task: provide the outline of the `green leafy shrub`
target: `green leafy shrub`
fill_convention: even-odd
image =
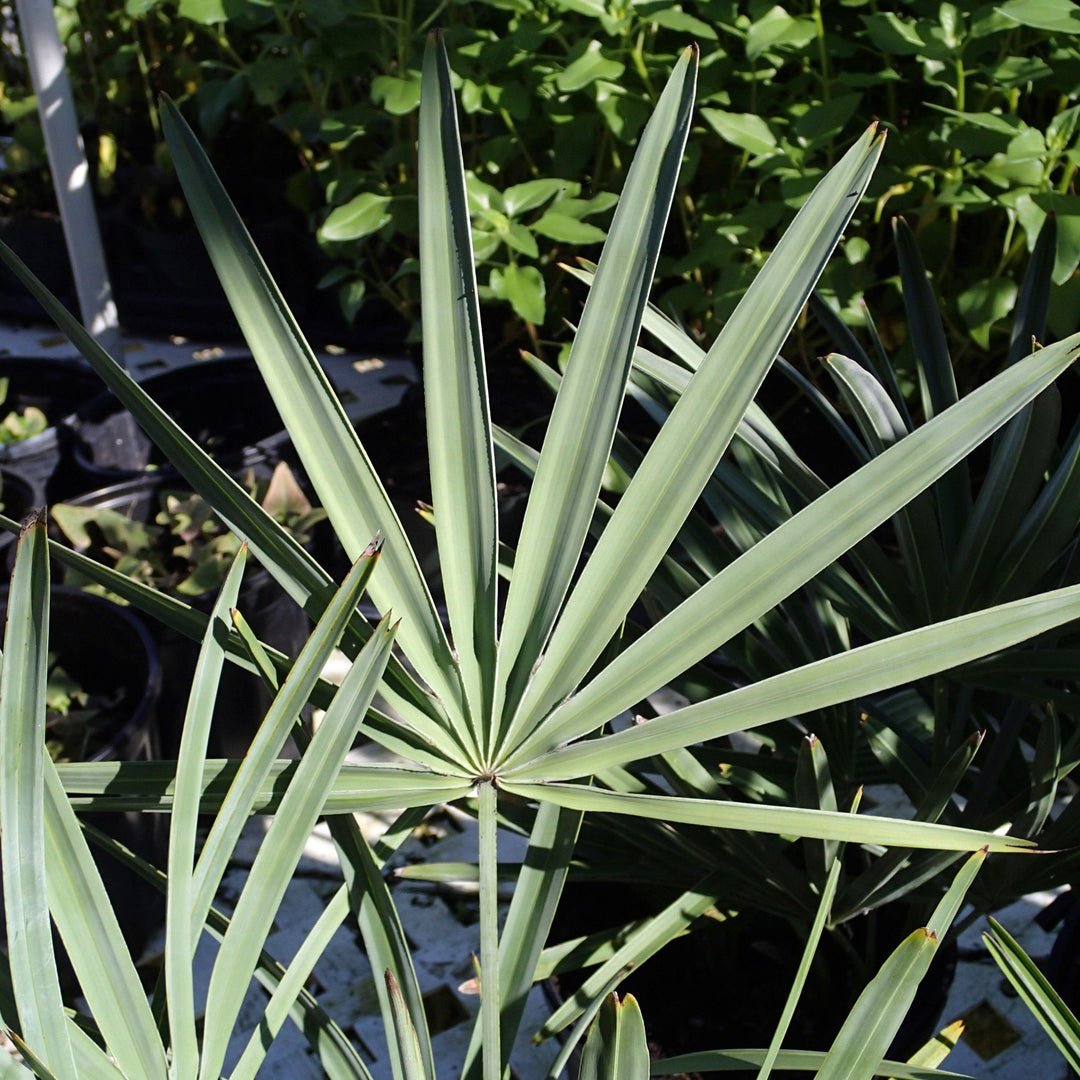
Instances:
[[[63,10],[83,114],[96,120],[114,148],[101,156],[104,169],[119,147],[147,165],[160,157],[160,133],[130,130],[151,87],[176,95],[203,139],[226,154],[240,118],[249,130],[260,116],[292,142],[299,165],[287,189],[336,264],[326,277],[349,319],[376,295],[411,322],[417,314],[414,138],[423,34],[437,20],[445,29],[466,118],[463,141],[481,299],[507,302],[515,317],[506,334],[528,322],[534,340],[561,338],[560,318],[574,315],[561,260],[602,240],[635,143],[676,51],[689,35],[702,46],[701,114],[675,199],[676,214],[662,251],[655,302],[698,335],[709,338],[725,320],[797,208],[854,131],[879,118],[892,134],[891,149],[839,259],[825,271],[822,286],[850,322],[861,322],[860,301],[869,290],[884,335],[899,342],[905,330],[894,296],[885,214],[910,214],[932,274],[948,284],[946,326],[967,387],[1005,352],[1001,323],[1015,297],[1024,257],[1049,211],[1060,221],[1053,280],[1066,287],[1050,318],[1058,334],[1076,290],[1080,210],[1071,186],[1077,163],[1078,26],[1069,0],[1016,0],[973,8],[921,0],[884,13],[870,3],[772,5],[718,0],[679,4],[589,0],[480,0],[469,3],[238,3],[151,0],[106,12],[85,2]],[[12,132],[32,123],[16,76],[0,104]]]

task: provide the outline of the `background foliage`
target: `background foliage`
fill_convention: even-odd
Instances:
[[[1068,0],[1015,0],[973,7],[917,0],[895,14],[868,2],[774,4],[723,0],[677,4],[636,0],[317,0],[129,0],[123,7],[94,0],[67,0],[58,8],[102,197],[129,200],[146,216],[168,221],[183,213],[147,103],[162,89],[176,97],[229,181],[229,158],[265,163],[262,191],[233,187],[249,217],[284,190],[331,260],[322,284],[335,290],[349,319],[374,295],[412,322],[417,311],[414,144],[424,32],[443,26],[466,121],[463,140],[482,299],[502,304],[506,337],[560,338],[562,317],[573,313],[560,260],[599,248],[635,142],[677,52],[691,38],[702,46],[700,113],[661,259],[656,302],[691,330],[707,337],[723,321],[838,148],[876,117],[890,132],[890,154],[822,287],[850,322],[861,322],[861,299],[869,291],[886,344],[900,346],[905,336],[887,224],[893,214],[907,215],[933,277],[949,280],[946,323],[954,358],[965,357],[960,382],[970,386],[985,363],[997,367],[1008,343],[1003,321],[1015,301],[1023,264],[1047,212],[1055,212],[1059,225],[1050,331],[1066,334],[1080,248],[1080,200],[1073,194],[1080,59],[1076,7]],[[6,60],[0,106],[6,142],[0,196],[9,209],[42,199],[42,148],[21,63],[15,54]],[[821,343],[812,331],[803,346],[810,357]]]

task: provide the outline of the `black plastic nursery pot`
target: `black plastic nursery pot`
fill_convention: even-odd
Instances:
[[[249,561],[236,606],[261,641],[289,655],[296,655],[307,638],[311,626],[306,615],[263,568]],[[242,757],[270,702],[269,692],[256,676],[228,662],[222,673],[208,751],[210,756]],[[200,645],[160,624],[152,624],[152,632],[163,667],[163,693],[159,716],[160,750],[164,757],[176,757],[186,705]],[[137,523],[153,524],[167,492],[185,492],[184,481],[173,474],[146,474],[68,501],[70,505],[112,510]],[[216,593],[177,598],[208,614],[212,609]],[[111,562],[103,552],[92,550],[86,553],[105,563]],[[50,527],[53,538],[68,543],[54,524]]]
[[[53,585],[50,595],[49,649],[56,663],[89,697],[87,707],[95,715],[82,736],[71,723],[58,751],[59,759],[90,761],[149,760],[158,757],[158,710],[164,677],[155,644],[143,621],[131,611],[82,590]],[[128,943],[138,950],[156,928],[164,910],[159,892],[105,854],[94,853]],[[166,847],[159,816],[133,813],[83,814],[85,820],[159,866]],[[51,713],[47,734],[56,732],[63,720]],[[7,586],[0,590],[0,613],[6,616]]]
[[[288,436],[253,358],[230,358],[193,363],[142,379],[141,386],[179,425],[198,444],[231,473],[238,474],[246,468],[275,462],[288,444]],[[75,434],[74,458],[83,479],[82,491],[95,490],[151,471],[176,477],[175,470],[112,393],[106,392],[85,403],[72,421]]]
[[[162,682],[162,672],[154,642],[144,622],[132,612],[97,595],[55,584],[51,591],[49,651],[56,654],[57,661],[88,694],[109,702],[108,721],[73,760],[94,761],[151,759],[157,756],[155,721]],[[7,587],[0,590],[0,607],[6,616]]]
[[[20,523],[32,509],[46,504],[46,497],[42,486],[14,469],[4,467],[0,469],[0,514]],[[14,556],[14,547],[17,537],[11,533],[0,531],[0,564],[10,570]]]
[[[0,407],[0,417],[13,411],[21,414],[29,407],[41,409],[50,426],[40,433],[18,442],[0,446],[0,467],[14,469],[34,483],[40,485],[51,500],[63,498],[79,490],[80,481],[74,464],[70,421],[79,407],[101,392],[102,381],[84,361],[72,358],[0,356],[0,378],[8,378],[7,398]]]

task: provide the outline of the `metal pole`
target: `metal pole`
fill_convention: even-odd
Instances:
[[[16,9],[39,112],[83,323],[103,348],[123,364],[122,344],[89,181],[89,171],[65,64],[65,54],[60,38],[51,0],[16,0]]]

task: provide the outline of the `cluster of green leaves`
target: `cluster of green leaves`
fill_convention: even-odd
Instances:
[[[163,489],[158,496],[161,508],[151,521],[141,521],[109,507],[56,503],[51,510],[53,521],[76,550],[89,554],[127,576],[167,592],[192,598],[218,592],[241,543],[200,495],[181,489]],[[250,473],[245,485],[266,512],[301,543],[309,542],[311,529],[326,516],[320,508],[313,508],[285,462],[279,462],[269,480],[258,483]],[[65,580],[68,585],[86,585],[92,580],[70,569]]]
[[[480,1013],[462,1075],[501,1080],[532,983],[554,964],[544,948],[583,822],[596,813],[821,844],[813,927],[790,1007],[832,910],[843,844],[908,852],[975,852],[858,1002],[828,1052],[801,1059],[823,1079],[927,1075],[927,1070],[881,1062],[904,1011],[987,852],[1031,850],[1031,841],[936,821],[885,818],[830,804],[824,783],[798,806],[725,798],[715,768],[694,789],[642,788],[638,764],[659,758],[694,783],[693,750],[747,731],[766,731],[799,712],[870,698],[1002,650],[1080,617],[1080,585],[1064,586],[917,626],[711,694],[641,725],[622,726],[624,711],[717,653],[940,482],[945,483],[970,452],[1038,398],[1076,359],[1080,334],[1037,350],[936,414],[727,560],[715,563],[641,634],[621,634],[645,589],[683,589],[689,580],[670,553],[698,530],[695,511],[734,439],[763,425],[754,398],[869,186],[884,140],[871,126],[819,181],[675,401],[613,509],[600,495],[637,349],[650,290],[693,121],[697,64],[691,48],[682,53],[639,140],[575,336],[541,451],[531,452],[491,421],[460,132],[448,59],[433,40],[424,59],[419,126],[419,254],[425,347],[424,380],[435,528],[447,616],[444,622],[385,488],[197,141],[170,102],[161,119],[191,206],[226,293],[314,488],[354,566],[340,588],[271,516],[188,438],[4,246],[0,258],[18,274],[158,446],[317,625],[298,658],[271,654],[234,610],[245,556],[239,553],[210,618],[59,545],[51,553],[202,644],[178,761],[49,767],[38,746],[49,559],[40,522],[22,529],[0,689],[0,807],[14,993],[24,1042],[48,1055],[39,1076],[114,1076],[108,1055],[62,1012],[51,963],[50,911],[71,951],[101,1040],[127,1076],[164,1077],[167,1040],[174,1076],[218,1077],[247,983],[256,977],[274,993],[234,1075],[251,1076],[289,1014],[311,1034],[332,1076],[366,1078],[358,1053],[302,990],[315,961],[349,913],[356,917],[373,968],[389,973],[378,992],[395,1078],[432,1080],[436,1071],[421,994],[381,867],[385,857],[432,805],[458,800],[478,815]],[[171,811],[165,980],[155,999],[170,1015],[164,1039],[116,933],[76,827],[73,808]],[[571,1031],[554,1076],[615,984],[728,892],[713,866],[629,940],[602,941],[589,959],[596,969],[544,1028]],[[327,814],[346,879],[286,972],[260,952],[312,824]],[[218,676],[226,657],[256,671],[277,694],[243,761],[206,762],[206,741]],[[277,814],[230,922],[212,910],[213,895],[244,821],[252,811]],[[527,463],[534,476],[516,550],[500,545],[495,446]],[[497,905],[500,819],[527,829],[530,843],[503,923]],[[192,1009],[191,955],[204,923],[223,936],[200,1035]],[[349,812],[398,809],[389,839],[373,851]],[[343,765],[358,730],[398,756],[392,764]],[[337,691],[319,677],[336,642],[354,662]],[[783,1016],[772,1047],[755,1058],[765,1076],[782,1059]],[[314,733],[297,719],[308,700],[329,706]],[[196,862],[198,814],[215,813],[215,824]],[[356,607],[364,590],[385,617],[374,627]],[[279,760],[290,732],[304,752],[299,762]],[[371,705],[376,688],[393,713]]]
[[[0,445],[12,445],[45,431],[48,425],[47,419],[41,409],[34,406],[30,406],[20,411],[8,411],[0,422]],[[0,407],[5,403],[9,390],[9,377],[1,377],[0,382]]]
[[[973,352],[972,379],[987,348],[1001,353],[998,325],[1015,300],[1020,268],[1047,212],[1060,220],[1054,281],[1063,286],[1051,323],[1080,290],[1074,274],[1080,252],[1080,206],[1071,190],[1077,159],[1080,21],[1070,0],[1016,0],[976,7],[920,0],[888,13],[868,1],[836,4],[724,0],[630,3],[625,0],[488,0],[444,4],[431,0],[273,0],[182,0],[177,9],[163,0],[136,0],[108,11],[78,0],[62,10],[82,109],[112,141],[103,162],[148,141],[110,125],[131,115],[130,88],[153,86],[177,95],[204,142],[212,143],[240,115],[249,129],[260,115],[292,140],[301,165],[287,187],[336,264],[324,280],[351,319],[376,294],[412,322],[417,316],[415,132],[423,35],[434,24],[445,28],[467,123],[463,140],[481,298],[506,301],[517,318],[556,338],[569,311],[561,260],[602,240],[637,139],[678,49],[694,38],[702,49],[700,120],[675,199],[677,214],[660,259],[657,303],[681,322],[709,337],[727,316],[798,207],[853,132],[879,118],[893,134],[890,161],[875,179],[853,237],[822,283],[851,322],[860,322],[863,294],[892,276],[887,237],[877,226],[887,212],[910,214],[933,275],[948,280],[947,327],[957,353]],[[0,105],[16,136],[30,122],[17,78]],[[882,331],[898,340],[904,329],[889,293],[874,300]]]

